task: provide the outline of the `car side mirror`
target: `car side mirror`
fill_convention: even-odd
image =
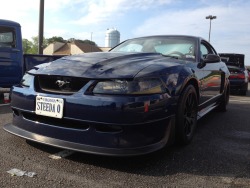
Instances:
[[[206,58],[204,60],[205,63],[213,63],[220,62],[221,61],[220,56],[213,54],[207,54]]]

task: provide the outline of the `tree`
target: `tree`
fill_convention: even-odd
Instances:
[[[66,41],[68,42],[73,42],[77,39],[73,38],[71,38]]]
[[[87,39],[84,40],[71,38],[66,41],[68,42],[72,42],[76,41],[81,43],[88,44],[96,46],[98,45],[96,43],[92,41]]]
[[[34,54],[38,53],[38,47],[39,39],[37,35],[36,37],[32,37],[33,43],[33,51],[36,52],[32,54]],[[46,40],[43,36],[43,46],[41,47],[46,48],[48,45],[47,38]]]
[[[31,52],[31,51],[33,44],[32,42],[27,39],[23,38],[25,39],[22,39],[23,53],[27,53],[26,54]]]
[[[47,47],[50,44],[54,42],[62,42],[64,43],[68,42],[72,42],[76,41],[81,43],[88,44],[96,46],[98,45],[94,42],[90,40],[86,39],[84,40],[71,38],[67,40],[63,39],[63,37],[57,36],[53,36],[53,37],[46,39],[47,38],[43,38],[43,49]],[[32,37],[32,41],[30,41],[27,39],[23,39],[22,41],[23,45],[23,49],[24,53],[31,54],[37,54],[38,52],[38,36],[34,36],[36,37]]]
[[[95,42],[94,42],[90,40],[87,39],[83,40],[79,40],[80,42],[92,45],[97,46]]]
[[[64,43],[68,42],[61,37],[57,36],[53,36],[53,37],[47,39],[47,43],[50,44],[56,42],[60,42]]]
[[[31,54],[37,54],[38,52],[38,36],[34,37],[32,37],[32,41],[30,41],[27,39],[23,39],[22,41],[23,45],[23,49],[24,53]],[[43,38],[43,48],[47,47],[48,45],[47,39]]]

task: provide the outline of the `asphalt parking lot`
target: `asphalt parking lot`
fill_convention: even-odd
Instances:
[[[60,149],[34,143],[12,135],[6,132],[2,129],[3,125],[11,122],[12,115],[9,105],[0,105],[0,187],[108,187],[250,187],[250,91],[248,91],[247,96],[242,96],[234,95],[230,96],[230,102],[227,113],[215,112],[209,114],[198,122],[198,127],[194,139],[191,144],[185,147],[172,146],[163,150],[144,156],[124,158],[98,156],[75,152],[68,156],[60,159],[53,159],[49,157],[63,150]],[[6,172],[14,168],[36,173],[35,177],[21,176],[13,176]]]

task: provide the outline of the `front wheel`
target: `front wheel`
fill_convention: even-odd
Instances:
[[[194,134],[197,123],[198,103],[197,94],[195,89],[193,85],[188,85],[183,91],[179,99],[177,107],[176,122],[176,142],[182,145],[186,145],[191,142],[192,139]]]

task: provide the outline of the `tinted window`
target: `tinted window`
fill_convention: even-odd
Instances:
[[[15,39],[15,35],[14,28],[4,27],[5,26],[0,26],[0,47],[3,47],[12,48],[16,47]]]
[[[111,50],[111,51],[118,52],[137,52],[156,53],[160,53],[166,56],[174,56],[180,59],[190,60],[195,61],[195,55],[196,57],[195,50],[195,42],[194,40],[190,38],[174,37],[166,37],[162,36],[164,37],[156,37],[140,38],[128,40],[122,43]]]
[[[212,47],[208,44],[204,42],[202,42],[200,48],[202,57],[204,58],[208,55],[206,54],[216,54],[216,53]]]

